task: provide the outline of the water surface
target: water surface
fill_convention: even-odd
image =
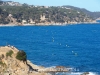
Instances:
[[[60,26],[23,26],[5,27],[0,27],[0,45],[3,46],[7,45],[8,44],[13,45],[19,49],[22,50],[24,50],[27,54],[28,59],[32,61],[34,64],[41,65],[46,67],[62,65],[63,66],[75,68],[78,72],[96,72],[100,74],[100,24],[82,24],[78,25]],[[79,75],[80,74],[76,74],[74,75]],[[64,74],[59,74],[62,75]],[[73,75],[75,74],[71,74]]]

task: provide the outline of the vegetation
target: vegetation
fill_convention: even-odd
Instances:
[[[12,57],[13,51],[11,49],[10,51],[6,53],[7,58],[8,56],[11,57]]]
[[[55,7],[43,8],[45,7],[36,7],[22,6],[12,6],[14,7],[10,6],[5,7],[7,6],[1,6],[2,10],[5,9],[6,11],[1,12],[2,18],[4,15],[4,18],[6,18],[8,15],[8,13],[13,15],[14,16],[12,17],[17,19],[17,22],[21,23],[23,21],[21,20],[26,20],[28,24],[29,23],[31,18],[34,22],[35,20],[35,23],[40,23],[41,22],[40,19],[41,21],[40,17],[41,15],[44,16],[45,15],[46,20],[42,22],[50,22],[54,21],[55,23],[58,22],[63,23],[64,22],[73,21],[80,22],[84,22],[83,18],[84,19],[91,18],[84,13],[80,11],[79,12],[79,13],[75,10],[68,9]],[[2,21],[1,19],[1,24],[2,22],[5,23],[9,23],[9,20],[6,20],[6,22],[3,22],[5,20],[3,19]],[[85,21],[87,21],[86,19]]]
[[[4,67],[5,66],[7,65],[1,61],[0,60],[0,65]]]
[[[100,18],[100,12],[92,12],[83,8],[80,8],[72,6],[62,6],[64,7],[71,8],[75,10],[83,12],[94,19],[98,18],[99,16]]]
[[[22,50],[18,52],[16,58],[17,59],[21,61],[26,61],[27,60],[27,56],[25,52]]]
[[[22,23],[23,19],[24,20],[28,23],[30,23],[31,20],[35,22],[36,23],[41,23],[50,22],[61,23],[68,22],[66,23],[71,22],[89,22],[89,21],[94,19],[98,17],[100,17],[100,13],[99,12],[95,13],[97,12],[90,12],[85,9],[81,9],[76,7],[69,6],[65,6],[59,7],[60,6],[56,7],[50,7],[40,6],[36,6],[24,4],[21,6],[16,6],[6,5],[1,5],[0,8],[0,24],[9,24],[7,23],[11,22],[9,18],[8,17],[10,13],[15,20],[16,18],[16,22],[21,23]],[[41,21],[41,16],[45,16],[45,20]],[[1,3],[2,4],[2,0]]]
[[[4,62],[0,61],[0,65],[4,64],[2,63]]]
[[[0,55],[0,59],[1,61],[4,57],[4,54]]]
[[[0,60],[0,67],[1,65],[0,70],[0,75],[2,71],[3,72],[4,72],[7,66],[5,63]]]

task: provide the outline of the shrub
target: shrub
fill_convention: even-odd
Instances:
[[[0,65],[3,65],[3,63],[4,62],[0,61]]]
[[[17,59],[21,61],[26,61],[27,57],[26,53],[22,50],[18,52],[16,58]]]
[[[1,61],[0,60],[0,65],[4,67],[5,66],[7,65]]]
[[[7,58],[9,55],[11,57],[13,53],[13,51],[11,49],[10,51],[6,53]]]

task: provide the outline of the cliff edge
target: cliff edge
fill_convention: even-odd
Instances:
[[[21,51],[16,48],[12,46],[6,46],[4,47],[0,47],[0,75],[47,75],[47,73],[44,73],[38,72],[38,69],[42,69],[45,67],[38,66],[33,64],[28,60],[26,60],[26,55],[24,51]],[[24,56],[21,56],[22,55]]]

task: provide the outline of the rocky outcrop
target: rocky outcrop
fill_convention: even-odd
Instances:
[[[48,75],[45,73],[39,73],[38,70],[39,69],[44,67],[40,67],[31,63],[29,60],[23,61],[16,59],[17,53],[20,51],[18,49],[12,46],[6,46],[4,47],[0,47],[0,75]]]

